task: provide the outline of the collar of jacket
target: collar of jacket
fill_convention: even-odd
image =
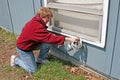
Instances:
[[[45,28],[48,28],[48,26],[46,26],[46,24],[43,20],[39,15],[34,16],[38,19],[37,20],[45,26]]]

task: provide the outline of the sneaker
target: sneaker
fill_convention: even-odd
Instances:
[[[15,65],[15,60],[16,56],[14,55],[12,55],[11,58],[11,62],[10,63],[11,67],[14,67]]]
[[[49,60],[45,59],[37,58],[36,61],[38,63],[44,64],[49,63]]]

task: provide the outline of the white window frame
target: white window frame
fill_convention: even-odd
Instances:
[[[100,42],[96,42],[90,41],[86,39],[81,39],[82,41],[96,46],[103,48],[105,47],[106,37],[107,26],[108,16],[108,12],[109,0],[103,0],[103,15],[102,26],[101,30],[102,28],[101,33],[101,37],[100,35],[101,39]],[[75,37],[74,36],[64,33],[60,33],[60,34],[71,37]],[[47,0],[44,0],[44,6],[47,6]],[[101,13],[97,12],[99,13],[95,13],[101,15]],[[53,31],[53,32],[58,33],[57,31]],[[53,30],[49,29],[47,30],[51,31]],[[89,12],[90,12],[90,11],[89,10]],[[92,12],[92,11],[91,10],[91,12]]]

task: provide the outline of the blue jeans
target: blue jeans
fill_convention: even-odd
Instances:
[[[16,48],[19,55],[19,59],[18,57],[16,58],[15,59],[15,64],[21,67],[27,71],[27,72],[32,73],[36,71],[37,69],[37,65],[35,61],[35,57],[34,56],[33,51],[23,51],[17,48]],[[46,59],[47,53],[48,53],[50,48],[50,44],[41,43],[43,44],[39,44],[41,45],[39,46],[34,50],[40,50],[40,53],[39,53],[37,58]]]

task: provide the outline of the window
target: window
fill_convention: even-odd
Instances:
[[[108,4],[108,0],[47,0],[46,6],[52,8],[54,17],[53,18],[50,23],[49,26],[48,30],[61,34],[67,36],[76,36],[80,37],[83,41],[103,48],[105,45],[106,32],[107,26],[107,20]]]

